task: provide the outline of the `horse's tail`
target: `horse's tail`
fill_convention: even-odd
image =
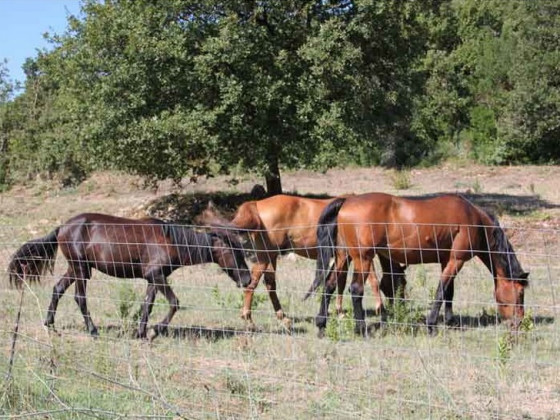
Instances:
[[[317,244],[318,250],[316,270],[316,276],[310,288],[302,300],[306,300],[328,277],[332,269],[329,266],[331,260],[335,255],[336,250],[337,222],[337,217],[340,209],[346,200],[345,196],[334,200],[326,206],[321,215],[318,222],[317,235]]]
[[[230,230],[239,233],[248,233],[248,231],[262,229],[263,224],[259,216],[255,201],[248,201],[241,205],[236,212],[234,218],[230,221],[216,208],[211,201],[208,206],[202,213],[198,220],[199,223],[212,227],[220,228]]]
[[[41,277],[48,271],[52,274],[54,266],[56,254],[58,249],[58,240],[57,238],[60,227],[57,227],[46,236],[26,242],[15,252],[10,261],[7,268],[10,284],[20,288],[24,281],[35,282],[39,282]]]

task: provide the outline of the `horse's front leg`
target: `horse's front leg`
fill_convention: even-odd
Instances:
[[[464,261],[452,258],[441,266],[445,267],[442,272],[435,299],[433,303],[432,309],[426,321],[427,325],[428,333],[433,336],[436,332],[435,327],[437,324],[437,319],[443,302],[450,297],[448,288],[454,281],[455,277],[462,267],[464,263]],[[451,305],[449,305],[448,309],[451,309]]]
[[[381,316],[381,322],[385,323],[387,319],[387,315],[380,292],[379,282],[374,268],[374,264],[372,262],[368,277],[367,277],[371,287],[375,304],[375,308],[374,309],[375,313]]]
[[[261,277],[265,271],[268,265],[268,261],[263,261],[259,259],[252,267],[251,270],[251,283],[245,288],[244,293],[243,306],[241,312],[241,318],[247,322],[247,326],[251,329],[255,329],[255,325],[252,319],[251,310],[254,291],[257,287],[260,281]],[[257,259],[259,256],[257,253]]]
[[[142,339],[146,338],[146,332],[148,320],[150,314],[152,310],[157,290],[156,286],[151,282],[153,281],[148,281],[148,284],[144,301],[141,307],[141,317],[136,337]]]
[[[167,283],[166,277],[162,276],[159,281],[155,284],[157,288],[165,297],[168,302],[169,306],[169,310],[167,314],[163,320],[159,323],[154,326],[155,335],[152,339],[160,334],[167,335],[168,331],[168,326],[177,310],[179,309],[179,301],[168,282]]]
[[[277,294],[276,279],[276,264],[277,260],[275,256],[268,265],[264,273],[264,281],[272,304],[278,320],[281,321],[284,326],[289,329],[291,328],[291,320],[287,317],[285,315],[283,311]]]

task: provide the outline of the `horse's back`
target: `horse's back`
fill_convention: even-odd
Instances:
[[[268,248],[279,249],[295,249],[304,255],[309,255],[307,248],[316,246],[316,226],[321,213],[331,199],[317,199],[286,195],[276,195],[265,199],[244,203],[237,212],[234,221],[247,220],[252,220],[254,227],[258,218],[258,227],[254,228],[259,230],[259,240],[266,236],[266,243],[261,245]],[[248,215],[251,211],[251,216],[241,217],[242,212]],[[250,223],[245,222],[245,227]],[[239,221],[234,224],[239,225]]]
[[[458,195],[450,194],[427,198],[422,197],[414,198],[401,197],[383,193],[370,193],[348,198],[340,213],[340,220],[351,223],[353,220],[356,224],[361,222],[399,224],[479,224],[482,220],[480,210],[466,199]]]
[[[394,202],[394,216],[396,222],[424,224],[445,225],[457,224],[462,225],[478,225],[482,223],[481,213],[479,209],[467,200],[458,195],[447,194],[445,195],[423,199],[416,199],[395,197]]]

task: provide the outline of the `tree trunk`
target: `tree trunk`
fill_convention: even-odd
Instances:
[[[280,173],[278,165],[278,159],[276,155],[272,155],[274,156],[269,157],[268,168],[268,172],[265,176],[268,196],[274,196],[272,195],[282,194],[282,189]]]

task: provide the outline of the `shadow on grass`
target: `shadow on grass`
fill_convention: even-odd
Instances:
[[[215,207],[225,216],[231,218],[238,207],[246,201],[259,199],[249,193],[227,192],[214,192],[208,193],[198,192],[187,194],[179,194],[175,193],[156,198],[137,211],[133,216],[150,216],[164,219],[168,219],[187,224],[196,224],[198,216],[207,208],[209,202],[212,201]],[[560,208],[560,206],[543,199],[537,195],[516,195],[492,193],[461,193],[460,195],[480,206],[498,215],[507,214],[518,216],[527,215],[538,210]],[[454,191],[441,193],[416,196],[403,195],[403,197],[420,200],[448,194],[458,194]],[[325,199],[335,197],[327,194],[292,194],[286,194],[300,197]]]
[[[223,327],[208,327],[200,325],[195,325],[191,326],[181,326],[179,327],[169,326],[167,333],[160,334],[155,338],[164,337],[169,337],[175,339],[191,341],[204,340],[215,342],[222,340],[231,339],[237,336],[242,336],[260,334],[282,335],[299,334],[307,333],[306,329],[298,327],[293,328],[289,331],[282,327],[266,329],[262,328],[258,328],[255,330],[225,326]],[[136,328],[124,328],[119,325],[107,325],[99,328],[101,333],[113,333],[119,338],[126,338],[130,339],[135,337]],[[148,327],[148,336],[150,336],[150,331],[154,328]]]

